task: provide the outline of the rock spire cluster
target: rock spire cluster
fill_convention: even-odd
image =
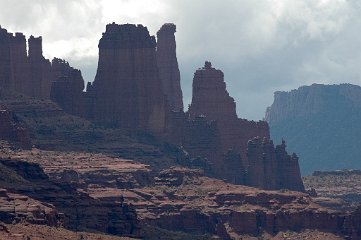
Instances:
[[[4,29],[0,29],[0,87],[38,98],[50,98],[67,112],[86,118],[97,124],[125,129],[131,131],[150,133],[165,141],[182,148],[184,153],[191,159],[197,158],[201,168],[210,176],[223,179],[236,184],[244,184],[266,189],[275,189],[286,188],[300,191],[304,191],[298,167],[298,159],[296,155],[288,155],[285,149],[285,143],[275,147],[270,139],[269,127],[265,121],[255,122],[239,118],[236,113],[236,103],[227,91],[223,72],[212,67],[212,63],[208,61],[194,73],[192,102],[187,112],[184,113],[179,69],[176,54],[175,25],[169,23],[162,26],[156,37],[150,35],[148,29],[142,25],[109,23],[99,42],[99,58],[97,72],[93,83],[88,83],[84,93],[84,81],[79,70],[73,68],[64,60],[55,58],[51,63],[42,56],[42,38],[29,37],[29,55],[27,55],[25,37],[20,33],[12,35]]]

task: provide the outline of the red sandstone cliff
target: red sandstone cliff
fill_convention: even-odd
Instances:
[[[161,82],[158,73],[156,58],[156,46],[155,37],[149,35],[147,28],[141,25],[130,25],[132,24],[118,25],[114,23],[107,25],[106,30],[99,43],[99,60],[97,73],[92,87],[95,94],[95,98],[94,114],[91,114],[96,122],[121,127],[126,129],[141,130],[146,130],[155,133],[163,132],[165,128],[165,98],[162,91]]]
[[[159,71],[159,76],[161,80],[163,93],[167,96],[167,101],[170,108],[172,110],[178,111],[183,110],[183,105],[182,92],[180,82],[180,75],[176,53],[176,43],[174,34],[176,31],[176,25],[169,23],[163,25],[157,33],[157,64]]]
[[[12,34],[7,32],[7,30],[0,27],[0,88],[1,88],[20,93],[33,97],[40,98],[49,98],[52,79],[51,78],[51,65],[49,61],[42,56],[42,38],[40,37],[36,38],[31,36],[28,41],[29,50],[28,55],[26,49],[26,41],[25,36],[21,33]]]
[[[52,81],[51,74],[52,68],[51,70],[51,65],[49,60],[44,58],[42,51],[42,38],[40,37],[36,38],[32,36],[28,39],[29,51],[29,56],[28,56],[30,68],[30,76],[24,89],[24,93],[29,96],[37,98],[46,98],[46,99],[50,98],[50,93]]]
[[[194,75],[193,85],[192,102],[188,110],[189,116],[193,119],[197,116],[204,116],[211,120],[217,121],[221,143],[221,148],[224,153],[230,148],[241,152],[242,159],[246,158],[247,141],[257,136],[269,138],[269,133],[268,124],[265,122],[258,122],[250,121],[238,118],[236,112],[236,105],[233,98],[229,96],[229,94],[226,89],[226,85],[224,81],[224,76],[223,72],[212,67],[211,62],[206,62],[204,67],[196,71]]]
[[[76,115],[82,115],[84,111],[83,94],[84,85],[84,81],[81,74],[81,71],[70,66],[69,63],[62,59],[54,58],[52,61],[52,75],[53,83],[52,83],[50,96],[53,101],[57,103],[64,110],[69,113]]]
[[[285,150],[285,143],[275,148],[272,141],[268,140],[270,135],[267,123],[262,121],[256,122],[238,118],[236,112],[236,105],[233,98],[227,93],[223,72],[212,67],[210,62],[206,62],[204,67],[194,73],[192,102],[188,112],[190,119],[194,120],[199,116],[214,122],[213,132],[210,128],[203,128],[202,132],[192,130],[187,132],[187,126],[185,132],[185,136],[189,135],[200,141],[189,144],[188,137],[185,137],[184,145],[191,155],[195,156],[199,155],[207,159],[211,166],[214,177],[225,179],[233,183],[244,184],[265,189],[276,189],[285,188],[300,191],[304,191],[299,169],[297,155],[289,156]],[[208,136],[206,141],[201,141],[200,136]]]

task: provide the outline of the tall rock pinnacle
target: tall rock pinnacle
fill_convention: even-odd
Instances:
[[[169,23],[163,25],[157,33],[157,63],[159,71],[159,76],[161,80],[162,84],[162,90],[167,96],[168,105],[170,106],[171,110],[177,110],[175,111],[183,110],[182,90],[180,84],[180,75],[176,53],[176,43],[174,34],[176,31],[176,25]]]
[[[96,96],[94,111],[94,121],[103,123],[128,129],[135,129],[146,130],[152,132],[160,132],[164,131],[165,125],[165,98],[161,86],[161,82],[158,73],[156,57],[156,42],[154,36],[150,36],[147,28],[141,25],[135,25],[129,24],[119,25],[114,23],[107,25],[106,30],[99,42],[99,60],[97,73],[92,88]]]

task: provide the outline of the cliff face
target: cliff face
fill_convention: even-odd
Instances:
[[[165,125],[165,100],[158,74],[156,58],[156,46],[155,37],[149,35],[147,28],[140,25],[130,25],[132,24],[118,25],[114,23],[108,25],[104,34],[99,43],[99,60],[97,73],[92,87],[96,97],[93,116],[95,121],[128,129],[137,129],[148,130],[151,132],[160,132],[164,131]]]
[[[231,148],[241,152],[243,159],[245,159],[248,139],[249,140],[257,136],[269,138],[269,132],[267,123],[263,122],[255,122],[237,118],[236,105],[233,98],[229,96],[229,94],[226,89],[223,72],[212,67],[211,62],[206,62],[204,67],[196,71],[194,75],[193,84],[192,102],[188,111],[190,118],[203,115],[209,119],[217,121],[221,142],[223,152],[224,152]]]
[[[24,148],[31,148],[31,141],[27,129],[18,122],[15,116],[10,112],[6,110],[0,108],[0,139],[2,140],[6,140],[16,145],[17,146]]]
[[[176,31],[176,25],[168,23],[170,24],[164,24],[161,28],[157,33],[157,64],[159,71],[159,76],[161,80],[163,93],[167,96],[167,101],[170,108],[172,110],[178,111],[183,110],[183,105],[182,92],[180,84],[180,75],[176,53],[176,43],[174,34]]]
[[[359,168],[359,160],[361,156],[361,151],[357,148],[361,142],[359,137],[361,133],[359,126],[361,119],[361,87],[349,84],[335,85],[325,85],[313,84],[315,85],[300,87],[299,89],[288,92],[276,92],[274,102],[267,110],[266,115],[266,119],[270,125],[272,137],[277,140],[283,138],[287,141],[289,148],[293,151],[297,151],[301,159],[300,164],[303,174],[309,174],[313,171],[318,170],[332,170],[350,168],[348,169]]]
[[[49,98],[51,83],[50,73],[51,69],[50,62],[43,57],[42,52],[42,41],[41,37],[37,38],[31,36],[28,41],[29,45],[29,55],[26,51],[26,41],[25,36],[21,33],[16,33],[14,36],[12,33],[8,33],[6,29],[0,28],[0,86],[1,88],[39,98]]]
[[[28,39],[29,50],[29,54],[30,76],[26,88],[24,89],[24,93],[29,96],[37,98],[44,98],[49,99],[50,95],[51,85],[53,80],[51,76],[52,67],[49,60],[45,59],[42,52],[42,38],[40,37],[36,38],[32,36]]]
[[[246,181],[249,186],[265,189],[288,189],[298,191],[305,191],[301,177],[297,156],[294,152],[291,156],[286,151],[286,146],[284,140],[281,145],[274,146],[273,141],[266,138],[261,139],[257,137],[248,142],[247,154],[249,163],[247,179]]]
[[[72,68],[69,63],[62,59],[54,58],[52,61],[52,76],[53,82],[51,88],[50,96],[53,101],[57,103],[64,110],[69,113],[76,115],[83,115],[84,111],[84,100],[83,96],[84,82],[80,70]]]
[[[300,191],[304,190],[298,167],[297,156],[289,156],[285,150],[285,144],[275,147],[269,139],[269,131],[267,122],[255,122],[237,118],[236,106],[233,98],[227,93],[223,72],[212,67],[210,62],[206,62],[204,67],[196,71],[194,75],[192,101],[188,112],[190,119],[195,119],[201,117],[213,121],[214,129],[213,137],[206,137],[205,139],[214,139],[213,142],[201,141],[191,144],[191,155],[199,155],[205,157],[209,161],[213,171],[214,176],[225,179],[233,183],[244,184],[266,189],[276,189],[285,188]],[[206,131],[197,134],[193,129],[191,132],[199,135],[208,136]],[[293,184],[287,184],[286,178]],[[207,146],[207,151],[203,151],[205,146]],[[201,137],[194,137],[195,140]],[[187,150],[187,143],[185,147]]]
[[[44,58],[42,50],[42,37],[36,37],[31,36],[28,40],[28,44],[29,52],[26,51],[26,37],[21,33],[12,34],[7,32],[7,30],[0,27],[0,88],[19,93],[35,98],[50,99],[51,86],[53,81],[57,80],[56,72],[58,71],[57,66],[53,69],[50,61]]]

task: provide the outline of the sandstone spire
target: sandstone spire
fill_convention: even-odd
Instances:
[[[167,96],[167,101],[170,109],[176,111],[183,110],[183,106],[182,93],[180,82],[180,75],[176,53],[176,43],[174,34],[176,31],[176,25],[169,23],[163,25],[157,33],[157,63],[159,71],[159,76],[161,80],[163,93]]]
[[[106,30],[99,43],[99,60],[97,73],[92,87],[96,96],[94,112],[95,121],[128,129],[135,129],[148,130],[152,132],[162,132],[165,128],[165,98],[161,86],[161,82],[159,78],[156,60],[156,42],[154,36],[150,36],[147,28],[141,25],[136,25],[128,24],[120,25],[113,23],[107,25]]]

